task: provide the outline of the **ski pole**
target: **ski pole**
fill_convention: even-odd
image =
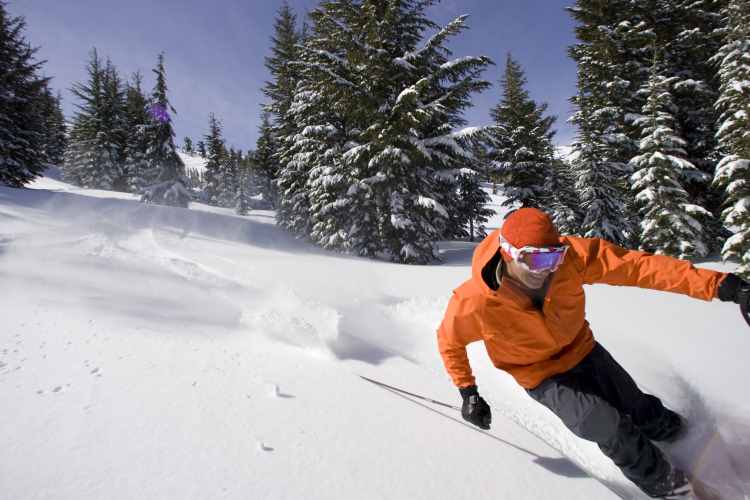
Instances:
[[[385,388],[425,401],[438,405],[449,408],[454,410],[461,411],[461,408],[439,401],[433,399],[409,392],[399,388],[377,381],[361,375],[359,377],[372,383]]]

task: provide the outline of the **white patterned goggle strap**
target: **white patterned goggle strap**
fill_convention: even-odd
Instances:
[[[513,260],[532,272],[555,271],[560,265],[564,259],[568,248],[568,245],[561,245],[545,247],[541,247],[525,246],[521,248],[517,248],[511,244],[500,235],[499,240],[501,247]]]

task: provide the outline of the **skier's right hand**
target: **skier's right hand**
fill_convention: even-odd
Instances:
[[[476,385],[471,386],[459,389],[463,399],[462,412],[462,417],[467,421],[485,430],[489,430],[491,422],[491,409],[484,399],[480,396]]]
[[[721,301],[734,302],[740,304],[746,303],[750,294],[750,284],[731,272],[721,283],[719,287],[717,296]]]

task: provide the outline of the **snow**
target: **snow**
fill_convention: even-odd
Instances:
[[[0,304],[0,399],[5,402],[0,427],[0,498],[151,499],[332,499],[421,498],[617,499],[606,485],[642,499],[595,445],[575,439],[552,414],[532,400],[505,374],[491,366],[480,342],[468,348],[481,391],[494,408],[493,429],[487,434],[465,424],[456,411],[403,398],[358,378],[360,374],[455,405],[461,403],[436,351],[435,332],[452,290],[469,276],[473,242],[440,242],[443,265],[407,266],[331,254],[294,239],[274,225],[274,213],[255,211],[244,217],[193,202],[190,210],[141,204],[128,194],[79,189],[46,177],[24,190],[0,187],[0,271],[3,292]],[[750,404],[745,395],[750,334],[734,305],[638,289],[598,285],[587,288],[588,318],[597,337],[646,389],[665,398],[667,404],[694,417],[706,403],[714,415],[739,474],[750,481]],[[728,271],[734,267],[710,261],[700,265]],[[499,208],[489,227],[500,225],[503,213]],[[504,200],[494,195],[492,209]]]
[[[410,63],[404,58],[403,57],[393,58],[393,63],[407,70],[412,70],[416,69],[416,67]]]
[[[197,154],[193,154],[185,153],[184,151],[178,150],[178,155],[182,161],[185,166],[186,174],[194,173],[202,175],[205,173],[206,167],[208,160],[204,158]]]
[[[469,62],[476,60],[476,57],[470,56],[465,56],[458,58],[454,59],[442,64],[440,67],[441,70],[452,70],[456,66]]]

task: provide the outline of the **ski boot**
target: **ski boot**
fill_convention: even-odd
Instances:
[[[667,499],[671,500],[694,498],[694,490],[689,478],[682,470],[672,467],[670,471],[666,474],[664,478],[649,486],[641,485],[641,489],[648,495],[653,498]]]

